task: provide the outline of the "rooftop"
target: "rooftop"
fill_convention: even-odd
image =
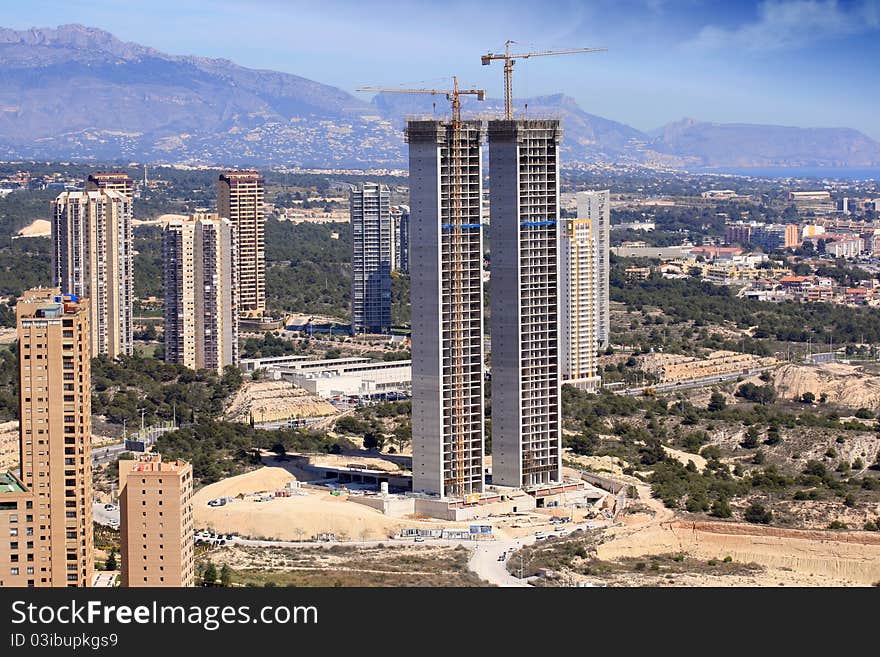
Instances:
[[[7,493],[20,493],[25,492],[25,489],[19,480],[11,474],[12,473],[0,473],[0,494]]]

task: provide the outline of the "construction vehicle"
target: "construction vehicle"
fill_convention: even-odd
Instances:
[[[604,52],[608,48],[582,48],[521,53],[510,53],[510,45],[517,42],[510,40],[506,40],[504,53],[496,53],[490,52],[485,55],[481,56],[481,61],[484,66],[495,60],[504,60],[505,108],[505,117],[508,121],[513,119],[512,96],[512,73],[516,59],[524,59],[535,57],[569,54]]]

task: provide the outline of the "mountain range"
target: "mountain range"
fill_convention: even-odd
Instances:
[[[121,41],[104,30],[76,25],[18,31],[0,28],[0,159],[66,159],[318,167],[403,167],[407,156],[402,131],[406,116],[448,113],[447,101],[442,96],[379,93],[368,103],[338,88],[287,73],[246,68],[224,59],[169,55],[145,46]],[[586,112],[569,96],[557,94],[518,101],[517,116],[561,118],[563,125],[562,153],[565,163],[629,163],[687,168],[764,167],[880,167],[880,143],[855,130],[843,128],[804,128],[740,124],[718,124],[685,119],[649,133]],[[463,111],[470,116],[500,116],[502,102],[490,99],[484,103],[466,102]]]

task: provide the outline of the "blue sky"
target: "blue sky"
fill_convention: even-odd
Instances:
[[[607,53],[541,58],[518,62],[513,91],[516,97],[562,92],[574,97],[585,110],[647,130],[687,116],[707,121],[765,123],[804,126],[854,127],[880,140],[880,0],[763,0],[759,1],[671,0],[506,0],[458,0],[410,2],[331,0],[151,0],[144,2],[109,0],[0,0],[0,25],[18,29],[80,23],[105,29],[125,40],[138,42],[174,54],[192,54],[227,58],[246,66],[286,71],[352,91],[361,85],[439,85],[453,73],[499,97],[502,89],[501,65],[480,66],[479,56],[489,50],[502,50],[505,39],[514,39],[524,51],[576,47],[608,47]]]

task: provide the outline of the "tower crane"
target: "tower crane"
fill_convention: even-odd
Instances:
[[[508,121],[513,119],[512,96],[512,73],[516,59],[525,59],[534,57],[569,54],[604,52],[608,48],[583,48],[543,51],[523,53],[510,53],[510,46],[517,42],[510,40],[506,40],[504,53],[495,53],[491,52],[481,56],[482,65],[487,66],[494,60],[504,60],[505,104],[505,117]]]
[[[422,88],[396,88],[362,87],[357,89],[357,91],[364,92],[381,92],[444,95],[451,102],[453,127],[456,131],[461,125],[461,95],[475,95],[478,101],[484,101],[486,93],[485,90],[472,88],[468,89],[460,89],[457,76],[453,76],[453,88],[449,90]]]
[[[470,293],[470,281],[465,278],[465,248],[463,198],[463,162],[467,154],[463,144],[463,125],[461,115],[461,95],[475,95],[478,101],[485,100],[485,89],[460,89],[457,77],[453,77],[453,89],[398,88],[361,87],[357,91],[445,95],[451,104],[452,120],[446,156],[449,183],[446,221],[441,219],[442,229],[448,230],[442,239],[448,247],[448,258],[444,259],[443,276],[448,282],[448,300],[450,315],[445,340],[449,346],[451,390],[449,402],[450,440],[448,491],[454,496],[463,496],[473,491],[469,485],[471,464],[467,461],[470,448],[469,428],[465,415],[466,397],[470,398],[470,391],[466,390],[468,375],[464,364],[468,354],[465,333],[468,329],[465,320],[465,306]],[[445,463],[442,469],[445,477]]]

